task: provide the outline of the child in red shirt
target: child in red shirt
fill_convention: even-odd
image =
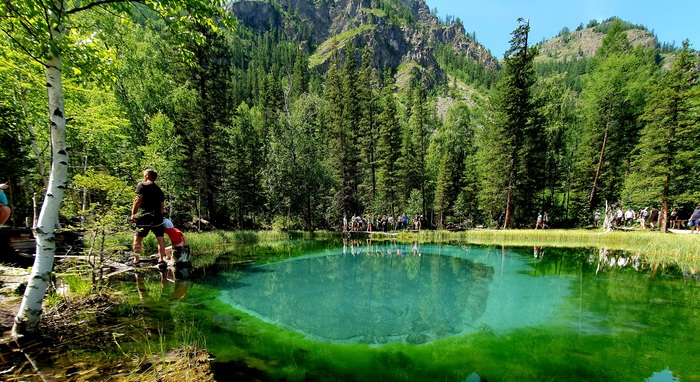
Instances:
[[[163,219],[163,225],[165,234],[168,236],[172,245],[165,248],[166,254],[169,261],[175,254],[175,262],[189,262],[189,247],[186,242],[183,232],[174,227],[173,223],[168,219]]]

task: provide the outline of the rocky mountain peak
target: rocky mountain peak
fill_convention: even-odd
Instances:
[[[372,46],[374,53],[374,66],[378,68],[386,67],[400,70],[421,71],[424,81],[430,83],[443,83],[447,77],[435,59],[433,52],[434,44],[447,44],[457,51],[489,68],[496,69],[498,65],[497,60],[482,46],[467,36],[461,24],[442,25],[423,0],[271,0],[267,2],[246,0],[229,3],[228,8],[246,27],[261,31],[281,27],[287,35],[300,41],[307,39],[311,65],[324,72],[333,49],[342,49],[350,41],[357,47]],[[362,52],[359,48],[356,52],[358,60]]]

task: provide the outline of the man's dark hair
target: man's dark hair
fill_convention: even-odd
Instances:
[[[148,168],[149,169],[144,170],[144,173],[147,173],[152,180],[154,181],[156,180],[158,175],[156,171],[156,170]]]

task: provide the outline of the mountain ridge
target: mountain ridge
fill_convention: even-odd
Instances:
[[[374,51],[373,66],[379,69],[390,68],[398,71],[397,78],[405,75],[402,70],[411,71],[418,70],[422,75],[423,81],[429,84],[445,83],[447,77],[443,69],[436,61],[433,49],[436,44],[448,44],[457,54],[462,54],[490,70],[496,70],[500,67],[497,59],[483,46],[469,37],[461,24],[443,25],[422,0],[336,0],[273,0],[269,2],[244,0],[231,3],[226,7],[246,26],[258,31],[265,31],[274,28],[282,28],[286,34],[294,39],[310,56],[310,66],[322,72],[327,69],[331,52],[337,49],[343,57],[345,44],[351,42],[357,46],[370,46]]]

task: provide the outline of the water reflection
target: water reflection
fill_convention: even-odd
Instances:
[[[463,249],[456,247],[424,246],[416,242],[409,244],[374,244],[368,240],[346,240],[341,248],[278,263],[253,266],[240,271],[221,274],[216,282],[222,291],[222,300],[265,320],[302,333],[318,340],[337,342],[385,343],[397,341],[424,343],[440,338],[476,331],[497,332],[511,328],[539,324],[548,321],[567,293],[570,280],[550,277],[533,278],[528,273],[532,266],[526,258],[504,249]],[[544,257],[544,248],[538,248],[538,261]]]
[[[187,280],[190,276],[192,272],[191,266],[168,266],[170,267],[158,269],[160,277],[160,289],[157,297],[154,297],[144,281],[143,277],[139,272],[134,273],[135,279],[136,289],[140,299],[146,306],[153,307],[169,308],[171,302],[183,299],[187,294],[191,285]]]
[[[632,255],[622,251],[615,253],[608,248],[602,247],[599,251],[598,263],[597,264],[596,273],[615,268],[624,268],[628,266],[636,271],[640,271],[648,266],[646,264],[642,265],[641,256],[639,253]],[[658,264],[652,265],[655,274],[655,271]],[[592,254],[589,259],[589,263],[592,263]]]
[[[345,380],[539,380],[579,380],[642,381],[654,374],[654,381],[671,376],[687,382],[700,374],[696,356],[700,349],[692,334],[700,324],[700,285],[690,267],[658,264],[634,252],[592,248],[580,249],[534,246],[517,248],[464,246],[438,246],[415,243],[401,244],[346,240],[335,248],[317,247],[308,256],[276,264],[253,266],[219,275],[195,290],[207,290],[210,297],[218,293],[210,308],[196,310],[212,350],[219,360],[236,360],[247,364],[252,355],[273,366],[275,377],[322,379],[329,374],[302,374],[319,369]],[[419,346],[334,346],[339,342],[364,342],[375,344],[394,341],[425,343]],[[319,342],[333,342],[330,346],[284,334],[278,327],[297,331]],[[423,323],[433,310],[442,314],[434,328]],[[386,302],[399,295],[409,301],[388,307]],[[457,297],[465,290],[472,294],[467,303]],[[474,285],[459,282],[460,277],[474,279]],[[455,289],[440,290],[444,284],[457,284]],[[402,329],[382,335],[382,328]],[[363,330],[355,338],[347,330]],[[379,310],[376,315],[366,314],[371,307]],[[222,308],[222,301],[237,309]],[[263,325],[258,318],[278,326]],[[450,336],[449,341],[431,341]],[[375,319],[381,326],[373,327]]]

